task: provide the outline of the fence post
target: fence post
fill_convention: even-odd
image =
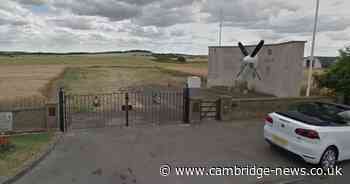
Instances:
[[[64,119],[65,118],[64,115],[64,92],[63,88],[60,88],[59,91],[58,95],[59,103],[59,127],[61,132],[65,132],[66,130]]]
[[[183,90],[183,105],[184,103],[183,112],[183,119],[184,123],[189,124],[190,122],[190,89],[187,87],[186,86]]]
[[[130,126],[129,125],[129,95],[127,91],[125,94],[125,104],[126,118],[126,127]]]

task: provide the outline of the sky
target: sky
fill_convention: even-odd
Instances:
[[[144,49],[156,52],[170,52],[194,54],[208,54],[208,46],[218,46],[219,25],[221,16],[223,21],[222,44],[226,46],[237,45],[238,41],[248,44],[254,44],[263,39],[268,43],[277,43],[294,40],[306,41],[305,56],[310,54],[316,0],[180,0],[2,0],[0,6],[0,50],[7,51],[56,52],[78,52],[82,51],[91,52],[137,49]],[[316,55],[323,56],[336,56],[341,48],[350,45],[350,4],[349,0],[321,0],[318,32],[316,40]]]

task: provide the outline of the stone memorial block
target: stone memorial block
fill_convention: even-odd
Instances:
[[[12,112],[0,112],[0,131],[12,131],[13,129],[13,116]]]

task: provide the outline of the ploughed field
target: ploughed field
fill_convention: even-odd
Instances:
[[[39,98],[44,96],[46,85],[47,85],[58,76],[64,72],[65,66],[61,65],[0,65],[0,99],[10,99],[22,97],[35,97]]]

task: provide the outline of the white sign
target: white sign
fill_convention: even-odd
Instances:
[[[0,112],[0,131],[12,131],[13,127],[13,116],[12,112]]]
[[[188,88],[201,88],[201,81],[200,77],[188,77],[187,84],[188,84]]]

